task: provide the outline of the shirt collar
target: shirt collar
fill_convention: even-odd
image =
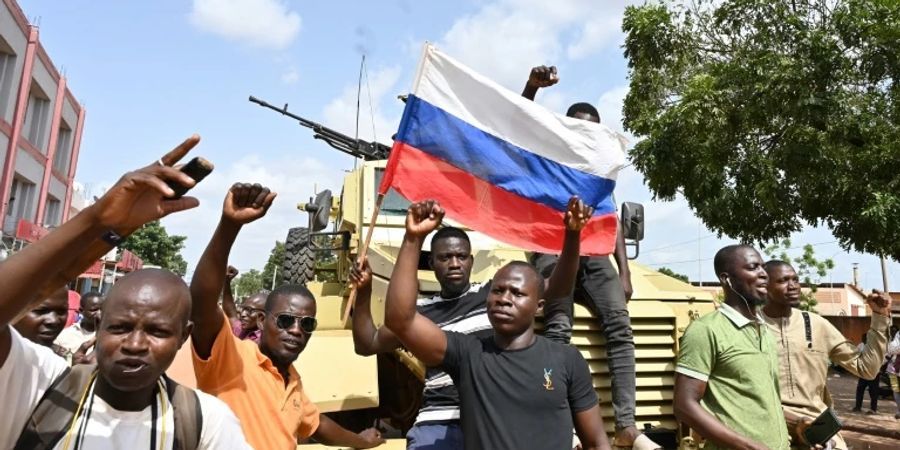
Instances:
[[[719,307],[719,311],[729,319],[736,327],[741,328],[753,322],[738,311],[726,303],[722,303]],[[759,318],[759,314],[757,311],[757,318]]]

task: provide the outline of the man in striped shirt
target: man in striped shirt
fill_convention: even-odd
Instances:
[[[439,326],[442,330],[474,335],[478,337],[489,337],[494,333],[487,315],[486,302],[491,284],[470,283],[470,277],[474,261],[468,236],[463,230],[453,227],[442,227],[432,236],[429,263],[441,288],[439,293],[430,298],[420,298],[417,302],[417,311]],[[429,367],[426,372],[422,404],[414,425],[407,434],[408,450],[424,448],[439,450],[464,448],[460,420],[459,394],[449,375],[439,368]],[[375,327],[370,310],[371,277],[368,265],[354,269],[353,278],[359,290],[353,317],[353,333],[356,353],[365,356],[392,351],[400,346],[398,338],[384,326]],[[565,298],[573,289],[579,258],[578,252],[567,252],[564,244],[559,264],[547,280],[544,299]]]

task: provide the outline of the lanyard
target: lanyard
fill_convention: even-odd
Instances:
[[[62,449],[68,450],[75,426],[78,421],[79,416],[83,416],[75,436],[75,440],[73,450],[77,450],[82,447],[93,407],[95,395],[94,390],[97,373],[94,372],[85,387],[77,407],[65,439]],[[157,433],[156,432],[158,420],[162,420],[159,446],[159,450],[163,450],[166,440],[166,429],[165,425],[167,407],[166,400],[164,393],[166,391],[161,380],[157,380],[157,385],[154,391],[158,396],[162,411],[161,418],[158,414],[157,402],[155,398],[151,405],[151,432],[149,446],[149,450],[155,450],[156,446]],[[87,409],[83,408],[86,400],[87,402]]]

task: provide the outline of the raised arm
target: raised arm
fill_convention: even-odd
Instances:
[[[680,373],[675,373],[674,414],[679,421],[688,425],[708,440],[729,448],[742,449],[765,450],[765,446],[750,440],[730,429],[720,422],[710,413],[700,405],[700,401],[705,393],[707,383],[701,380],[684,375]]]
[[[626,300],[630,300],[633,294],[633,289],[631,281],[630,270],[628,262],[626,245],[625,244],[624,231],[621,222],[618,222],[618,226],[616,236],[616,243],[613,255],[613,257],[617,264],[620,281],[624,290]]]
[[[446,334],[436,324],[416,311],[416,300],[418,296],[418,280],[417,276],[419,257],[425,237],[441,223],[445,211],[433,199],[410,205],[406,220],[406,230],[388,288],[386,304],[385,324],[397,337],[407,349],[427,366],[436,366],[443,362],[447,346]]]
[[[829,358],[835,363],[845,368],[853,375],[865,379],[874,379],[878,374],[884,359],[887,348],[889,328],[891,323],[891,310],[892,298],[887,294],[876,290],[871,294],[867,296],[866,301],[872,310],[871,323],[866,340],[867,344],[863,352],[858,352],[857,347],[850,342],[835,328],[827,323],[827,330],[829,343],[834,343],[830,351]]]
[[[576,278],[579,265],[581,232],[593,215],[593,208],[584,204],[577,196],[572,196],[569,201],[568,208],[564,220],[565,231],[562,251],[553,271],[545,283],[545,291],[544,298],[549,299],[555,299],[568,296],[574,288]]]
[[[207,247],[201,257],[192,279],[190,289],[193,302],[191,316],[194,326],[192,332],[192,344],[198,356],[204,359],[209,357],[217,334],[221,328],[224,318],[218,304],[218,297],[226,276],[226,266],[232,246],[242,226],[264,216],[277,194],[258,184],[237,183],[231,187],[226,196],[223,206],[221,219]]]
[[[559,80],[557,73],[557,69],[554,65],[549,67],[544,65],[532,68],[529,78],[522,93],[522,96],[530,100],[534,101],[538,89],[555,85]]]
[[[111,231],[122,237],[126,237],[144,224],[176,212],[196,207],[199,203],[195,198],[185,197],[175,200],[167,199],[174,193],[166,181],[190,187],[195,183],[190,177],[171,167],[199,142],[199,137],[193,136],[152,164],[124,175],[96,202],[40,240],[16,253],[0,264],[0,301],[0,327],[4,327],[30,308],[33,303],[45,298],[81,273],[114,246],[101,238]]]
[[[229,265],[226,270],[224,283],[222,293],[222,308],[225,314],[231,322],[238,320],[239,316],[236,304],[234,298],[231,284],[234,279],[239,273],[238,269]]]
[[[372,272],[365,257],[362,264],[356,263],[351,270],[350,278],[351,282],[357,288],[357,297],[352,317],[354,348],[357,355],[368,356],[379,353],[389,352],[399,347],[400,343],[396,336],[385,326],[376,327],[372,318],[370,305],[371,299],[371,288]]]

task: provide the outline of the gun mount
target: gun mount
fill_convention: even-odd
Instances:
[[[288,103],[280,108],[253,96],[249,96],[249,101],[282,114],[297,121],[302,126],[312,129],[314,133],[313,138],[322,140],[332,147],[351,156],[363,159],[367,161],[387,159],[391,148],[378,142],[369,142],[359,139],[353,138],[315,122],[309,120],[288,111]]]

